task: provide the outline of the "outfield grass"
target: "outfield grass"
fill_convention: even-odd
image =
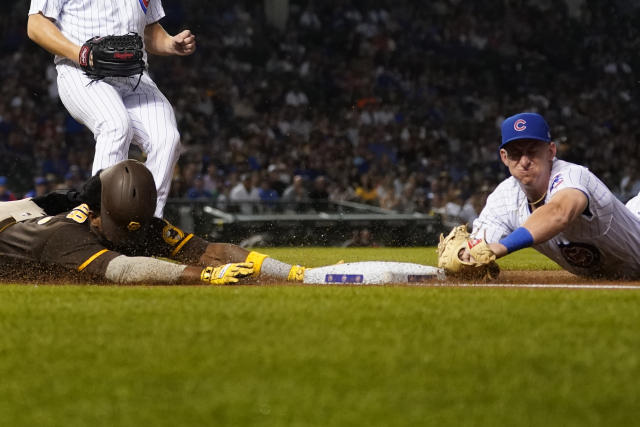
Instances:
[[[639,409],[640,339],[640,291],[603,291],[390,287],[288,286],[180,287],[48,286],[4,285],[0,287],[0,426],[255,426],[576,425],[635,425]],[[424,250],[396,249],[356,251],[305,249],[267,251],[289,261],[302,258],[310,265],[325,264],[336,255],[348,262],[364,258],[430,262],[420,259]]]

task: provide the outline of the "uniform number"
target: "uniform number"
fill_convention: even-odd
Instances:
[[[78,223],[83,223],[87,220],[88,216],[89,208],[87,204],[81,204],[68,213],[66,217]]]

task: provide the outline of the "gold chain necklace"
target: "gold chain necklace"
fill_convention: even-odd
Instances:
[[[545,192],[537,201],[533,202],[529,202],[527,197],[528,204],[533,207],[534,207],[539,203],[545,198],[547,193]]]

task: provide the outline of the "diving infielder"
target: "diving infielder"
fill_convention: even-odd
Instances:
[[[478,219],[474,221],[472,235],[487,242],[498,258],[519,249],[531,246],[556,262],[565,269],[579,276],[611,278],[640,278],[640,195],[630,201],[625,206],[589,169],[556,158],[556,145],[552,140],[547,123],[542,116],[532,113],[521,113],[508,118],[502,124],[501,160],[509,169],[512,176],[501,183],[489,197]]]
[[[80,0],[31,0],[27,29],[29,38],[55,55],[59,96],[69,113],[93,132],[95,140],[95,153],[92,174],[128,158],[129,146],[133,141],[147,156],[146,165],[153,175],[156,183],[158,197],[155,216],[161,218],[169,191],[173,170],[180,153],[180,144],[175,115],[172,107],[145,70],[139,82],[138,77],[110,77],[94,81],[85,75],[79,65],[81,46],[93,36],[122,35],[133,32],[143,37],[145,51],[143,59],[146,65],[146,53],[161,55],[190,55],[196,50],[195,36],[187,29],[174,36],[168,35],[158,21],[165,16],[161,0],[116,0],[102,1]]]

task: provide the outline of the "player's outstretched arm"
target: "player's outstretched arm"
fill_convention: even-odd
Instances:
[[[237,245],[226,243],[209,243],[198,261],[198,265],[217,265],[234,262],[252,263],[254,270],[254,277],[258,278],[262,281],[268,280],[301,282],[303,281],[306,268],[300,265],[293,265],[285,263],[270,257],[268,255],[253,251],[249,251]]]
[[[499,242],[488,244],[498,258],[520,249],[536,244],[545,242],[560,233],[580,215],[584,212],[588,204],[588,199],[582,191],[572,188],[559,190],[547,204],[535,210],[523,225]]]
[[[223,285],[236,283],[241,279],[252,275],[254,271],[251,263],[229,263],[217,266],[189,266],[146,257],[129,257],[121,255],[110,261],[106,268],[105,277],[110,281],[121,284],[184,284],[188,285],[203,284]]]
[[[45,17],[42,13],[33,14],[28,16],[27,31],[28,37],[33,41],[49,52],[69,59],[79,64],[79,54],[81,46],[75,44],[66,38],[49,18]]]
[[[237,245],[226,243],[213,243],[189,234],[184,240],[185,244],[179,243],[174,250],[173,259],[184,264],[203,266],[216,266],[229,263],[252,263],[254,270],[253,276],[262,282],[268,280],[302,282],[306,268],[300,265],[295,265],[284,263],[259,252],[249,251]]]
[[[162,26],[158,22],[145,26],[144,36],[145,48],[151,54],[164,56],[171,55],[185,56],[191,54],[195,51],[196,47],[195,35],[189,30],[185,30],[173,36],[169,35]]]
[[[561,232],[582,213],[587,209],[588,199],[582,191],[572,188],[567,188],[557,192],[547,204],[534,211],[523,225],[530,230],[536,243],[540,243],[548,240]]]

